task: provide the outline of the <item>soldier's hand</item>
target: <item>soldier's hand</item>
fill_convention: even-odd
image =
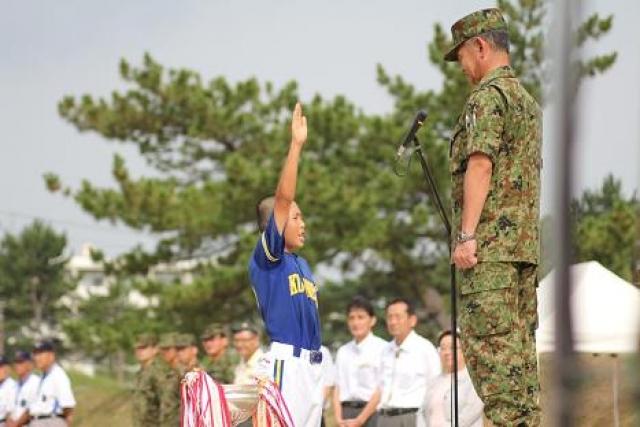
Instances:
[[[291,125],[292,139],[292,143],[300,146],[303,146],[306,141],[307,137],[307,126],[306,117],[302,113],[302,108],[300,103],[298,102],[294,108],[292,120]]]
[[[453,260],[455,264],[458,269],[467,269],[472,268],[476,265],[478,261],[477,256],[477,243],[475,239],[463,243],[457,244],[454,250],[453,256]]]

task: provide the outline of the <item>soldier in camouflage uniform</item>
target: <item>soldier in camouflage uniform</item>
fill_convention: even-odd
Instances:
[[[536,426],[540,424],[539,388],[535,346],[535,330],[537,326],[537,308],[536,293],[539,256],[539,213],[542,115],[540,107],[518,80],[509,64],[507,25],[498,9],[487,9],[470,14],[452,25],[453,47],[445,56],[445,60],[458,62],[473,87],[455,128],[451,142],[450,170],[452,177],[452,240],[453,244],[452,261],[458,269],[460,302],[460,322],[464,353],[475,388],[485,404],[485,415],[497,426]]]
[[[175,332],[170,332],[160,336],[159,345],[161,356],[158,360],[158,379],[160,387],[161,402],[160,406],[161,420],[157,425],[168,426],[178,426],[180,414],[180,382],[181,378],[177,368],[178,363],[177,358],[177,349],[176,345],[179,334]]]
[[[197,357],[198,349],[195,338],[192,334],[179,334],[177,342],[177,350],[178,370],[181,378],[183,378],[185,373],[199,369],[200,367]]]
[[[173,390],[177,385],[175,373],[166,362],[157,356],[157,341],[153,335],[143,334],[137,337],[135,345],[136,357],[140,363],[140,370],[136,373],[133,403],[133,412],[134,426],[139,427],[161,426],[165,427],[175,427],[179,425],[179,400]]]
[[[226,384],[232,384],[234,377],[234,368],[239,362],[239,358],[233,351],[228,348],[228,333],[225,327],[215,323],[208,326],[201,335],[201,340],[207,356],[201,364],[208,374],[218,382]]]

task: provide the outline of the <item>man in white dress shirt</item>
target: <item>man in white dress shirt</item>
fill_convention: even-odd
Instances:
[[[27,412],[30,405],[36,400],[38,389],[40,382],[40,377],[33,373],[33,365],[30,353],[23,351],[16,351],[13,361],[13,368],[17,376],[17,388],[15,402],[13,409],[8,419],[7,423],[8,427],[12,427],[16,425],[18,420]]]
[[[454,425],[452,414],[452,383],[453,361],[453,339],[451,330],[445,330],[438,337],[438,348],[444,372],[429,384],[424,404],[424,414],[427,427],[450,427]],[[458,427],[483,427],[483,403],[476,393],[469,374],[466,368],[460,340],[458,335],[457,343],[458,389]]]
[[[336,422],[340,427],[353,427],[358,426],[375,427],[377,420],[376,409],[380,399],[381,361],[382,352],[388,343],[371,332],[376,323],[376,319],[373,307],[368,300],[360,296],[355,296],[347,307],[347,325],[353,339],[339,348],[336,357],[337,384],[334,393],[333,405]]]
[[[18,421],[17,426],[23,426],[30,420],[29,427],[65,427],[71,425],[72,418],[76,402],[71,387],[69,377],[56,361],[56,357],[53,344],[47,340],[35,345],[32,352],[36,367],[42,374],[38,387],[36,399],[29,407],[28,411]]]
[[[6,421],[12,410],[14,405],[17,388],[16,382],[10,377],[10,370],[9,361],[4,356],[0,356],[0,427],[4,427],[6,425]]]
[[[417,334],[414,329],[417,323],[417,319],[413,305],[408,299],[399,298],[388,302],[386,309],[386,318],[388,331],[393,338],[384,350],[382,356],[382,392],[378,415],[378,427],[424,427],[424,417],[422,413],[422,409],[428,383],[440,374],[441,370],[440,361],[437,351],[431,342]]]

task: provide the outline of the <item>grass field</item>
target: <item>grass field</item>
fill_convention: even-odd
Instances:
[[[129,387],[119,384],[114,380],[103,376],[89,377],[79,374],[71,373],[71,379],[78,403],[74,425],[82,427],[128,427],[132,425],[130,401],[132,393]],[[574,405],[574,409],[577,417],[577,427],[596,427],[613,426],[612,403],[612,372],[614,359],[607,356],[580,356],[580,364],[585,374],[581,382],[580,392]],[[620,381],[620,404],[621,426],[635,427],[640,425],[639,408],[633,408],[632,391],[639,375],[628,362],[623,360],[621,364]],[[541,360],[543,419],[543,425],[549,425],[549,412],[551,397],[548,392],[551,384],[550,359],[544,356]],[[334,426],[330,413],[327,418],[329,427]]]

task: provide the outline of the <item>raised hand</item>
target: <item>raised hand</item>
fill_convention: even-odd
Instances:
[[[307,136],[307,126],[306,117],[302,113],[302,109],[301,104],[297,102],[293,112],[293,115],[291,125],[292,139],[292,143],[297,144],[301,146],[306,142]]]

